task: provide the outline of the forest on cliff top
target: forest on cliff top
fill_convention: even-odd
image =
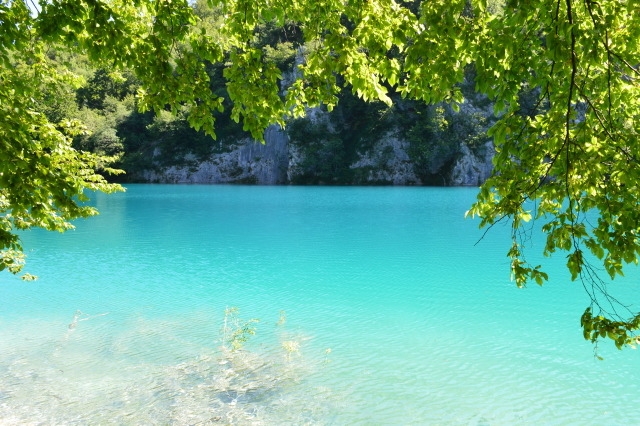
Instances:
[[[482,150],[489,139],[486,133],[493,121],[491,104],[488,99],[474,92],[475,76],[473,66],[468,66],[465,81],[461,86],[468,107],[456,111],[447,104],[428,104],[424,101],[404,99],[397,93],[389,94],[394,101],[391,106],[379,101],[364,102],[347,83],[338,96],[339,102],[331,112],[321,106],[317,114],[290,120],[284,130],[290,145],[298,157],[295,171],[285,183],[300,184],[388,184],[393,182],[368,177],[376,169],[388,169],[396,153],[391,145],[383,146],[372,161],[361,167],[353,167],[381,138],[391,134],[403,142],[407,163],[416,183],[442,185],[444,171],[460,153],[461,143],[472,150]],[[117,157],[114,166],[124,170],[126,174],[108,177],[121,182],[145,182],[144,173],[151,171],[158,177],[169,167],[195,168],[202,162],[235,149],[239,143],[256,143],[242,125],[232,119],[224,72],[225,63],[206,63],[211,90],[224,99],[225,110],[216,114],[216,139],[189,126],[189,110],[185,108],[176,114],[168,110],[139,112],[137,92],[142,87],[132,72],[96,68],[83,54],[49,49],[49,59],[73,71],[79,78],[54,87],[42,86],[40,103],[41,109],[54,124],[64,118],[75,118],[84,124],[86,130],[74,138],[74,148]],[[297,67],[307,51],[314,48],[303,42],[300,29],[292,24],[282,27],[265,24],[259,25],[254,42],[264,53],[266,60],[276,64],[282,75],[281,85],[283,93],[296,77]],[[207,5],[206,1],[198,0],[192,6],[200,20],[199,24],[214,32],[224,18],[221,10]],[[256,183],[250,178],[243,176],[234,181],[240,183]]]

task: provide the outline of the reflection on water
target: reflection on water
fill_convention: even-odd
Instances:
[[[506,252],[508,229],[495,228],[481,241],[475,222],[462,219],[475,191],[422,188],[337,188],[169,186],[132,185],[126,194],[96,197],[102,216],[78,223],[77,230],[63,235],[32,231],[23,235],[29,254],[28,271],[41,277],[35,283],[24,283],[5,274],[0,279],[0,424],[249,424],[253,425],[434,424],[633,424],[640,416],[638,354],[631,350],[619,352],[608,346],[601,349],[606,361],[595,361],[591,345],[580,337],[579,317],[589,301],[580,286],[568,281],[562,260],[545,262],[552,279],[547,285],[519,290],[509,280]],[[225,308],[238,305],[244,318],[259,318],[256,334],[236,353],[221,349]],[[638,301],[637,270],[611,288],[624,301]]]

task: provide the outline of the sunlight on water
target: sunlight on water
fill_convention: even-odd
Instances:
[[[6,274],[0,275],[0,424],[316,424],[454,424],[477,425],[534,424],[632,424],[640,415],[636,400],[639,390],[638,352],[601,347],[604,362],[594,360],[593,347],[580,336],[579,317],[589,301],[578,283],[569,283],[560,258],[550,263],[551,281],[542,288],[516,289],[508,277],[507,230],[496,227],[483,240],[475,222],[462,219],[474,196],[474,190],[422,188],[343,188],[132,185],[126,194],[95,197],[102,216],[78,222],[76,230],[63,235],[32,231],[23,236],[29,255],[27,270],[41,277],[35,283],[24,283]],[[259,318],[255,334],[238,352],[223,348],[224,308],[237,305],[241,319]],[[627,279],[612,287],[626,301],[637,302],[637,272],[631,270]]]

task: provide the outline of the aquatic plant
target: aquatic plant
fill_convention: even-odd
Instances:
[[[286,352],[287,361],[290,361],[292,353],[299,353],[300,345],[301,344],[297,341],[293,340],[286,340],[288,341],[283,341],[281,345],[282,347]]]
[[[241,346],[234,350],[232,341],[247,343],[241,339],[255,334],[255,320],[244,321],[238,317],[239,308],[226,308],[221,329],[227,347],[198,347],[199,353],[184,357],[183,346],[189,339],[181,339],[183,318],[175,323],[162,319],[137,318],[143,326],[120,335],[101,334],[99,319],[107,313],[90,315],[78,309],[69,323],[54,323],[39,346],[32,351],[17,347],[5,353],[0,368],[0,424],[108,424],[160,424],[183,425],[206,424],[251,425],[290,424],[325,424],[343,398],[336,397],[330,388],[321,385],[314,377],[322,363],[321,356],[307,356],[283,357],[283,342],[291,342],[290,350],[300,349],[307,339],[300,332],[292,333],[277,327],[274,336],[263,336],[267,344]],[[154,356],[158,347],[176,351],[176,357],[169,356],[164,363]],[[158,343],[157,347],[148,348],[149,336]],[[253,333],[242,333],[252,327]]]
[[[254,324],[258,323],[259,319],[254,318],[247,321],[238,318],[239,308],[235,307],[225,308],[222,332],[222,346],[224,350],[229,348],[233,351],[240,349],[248,341],[250,337],[256,333],[256,328]]]

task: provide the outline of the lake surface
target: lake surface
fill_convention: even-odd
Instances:
[[[640,418],[640,353],[630,349],[618,351],[606,342],[598,348],[605,361],[595,361],[593,346],[582,338],[579,319],[589,301],[580,284],[570,282],[563,267],[564,257],[545,261],[552,279],[543,287],[516,288],[509,278],[507,228],[495,227],[483,238],[476,221],[463,218],[475,196],[475,189],[129,185],[126,193],[93,197],[102,215],[75,223],[78,228],[63,235],[34,230],[24,234],[28,271],[40,277],[38,281],[25,283],[5,273],[0,275],[0,424],[105,424],[390,425],[633,424]],[[631,271],[611,289],[625,301],[638,303],[638,271]],[[228,336],[245,325],[256,331],[240,350],[230,351]],[[238,307],[235,319],[224,309]]]

